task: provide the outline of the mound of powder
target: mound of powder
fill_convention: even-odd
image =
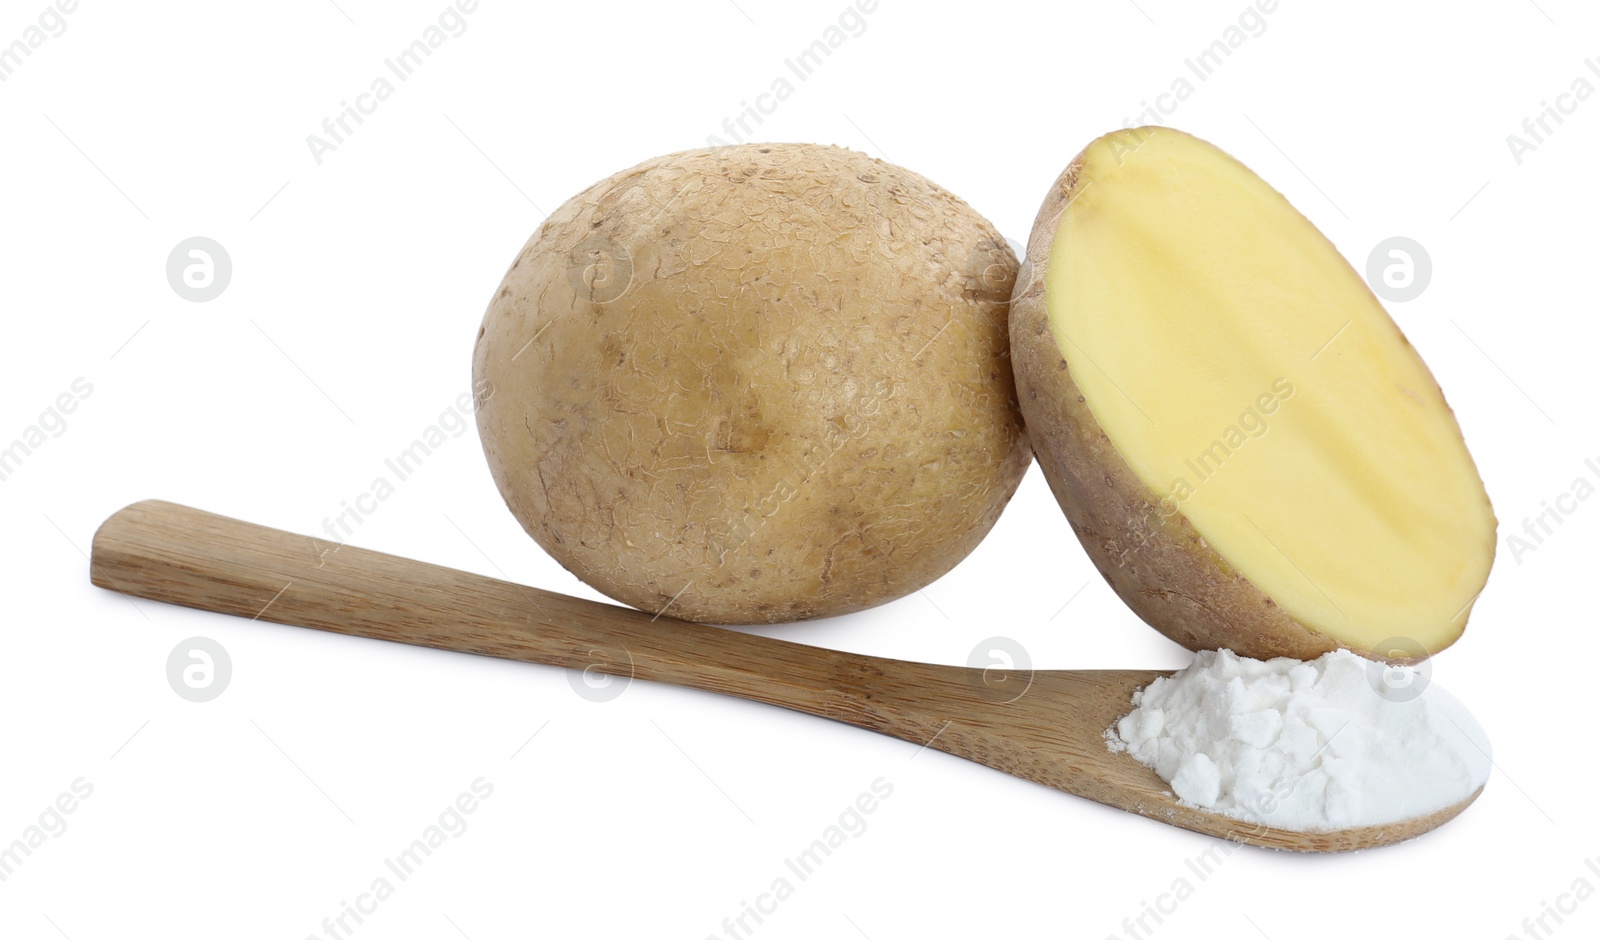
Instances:
[[[1293,659],[1254,660],[1223,650],[1198,653],[1190,666],[1133,694],[1134,710],[1105,733],[1112,751],[1124,751],[1156,771],[1183,803],[1276,828],[1309,831],[1385,824],[1426,815],[1462,801],[1486,782],[1490,768],[1489,745],[1482,729],[1462,705],[1415,670],[1373,662],[1340,649],[1309,663]]]

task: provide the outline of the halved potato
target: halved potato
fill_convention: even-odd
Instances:
[[[1077,535],[1108,582],[1143,619],[1189,649],[1228,648],[1255,659],[1283,655],[1309,659],[1337,647],[1396,661],[1414,661],[1451,644],[1459,635],[1493,560],[1496,520],[1459,428],[1433,376],[1355,271],[1317,229],[1264,181],[1218,148],[1176,130],[1150,127],[1113,132],[1091,143],[1056,181],[1038,216],[1009,316],[1020,403],[1035,454]]]

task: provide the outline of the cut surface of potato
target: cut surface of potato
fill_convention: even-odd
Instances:
[[[1114,587],[1146,619],[1191,647],[1229,646],[1243,655],[1316,655],[1336,645],[1401,660],[1436,651],[1457,639],[1493,560],[1495,519],[1452,412],[1428,369],[1355,271],[1321,233],[1263,180],[1217,147],[1172,129],[1141,128],[1109,134],[1092,143],[1056,184],[1029,249],[1034,283],[1018,293],[1012,328],[1024,412],[1043,467],[1075,528]],[[1085,471],[1108,460],[1120,475]],[[1375,648],[1397,637],[1407,650]]]

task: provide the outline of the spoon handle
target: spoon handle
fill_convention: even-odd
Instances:
[[[672,619],[261,526],[167,502],[148,499],[113,514],[95,534],[91,557],[91,580],[98,586],[133,596],[249,618],[436,648],[672,683],[778,705],[912,739],[924,736],[926,721],[885,704],[886,693],[960,670],[858,655]]]

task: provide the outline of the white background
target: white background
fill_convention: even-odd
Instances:
[[[1346,937],[1362,930],[1502,938],[1572,887],[1600,846],[1592,805],[1594,578],[1600,499],[1583,502],[1531,553],[1505,541],[1597,464],[1594,267],[1600,101],[1587,100],[1518,164],[1505,139],[1582,74],[1600,51],[1600,14],[1576,0],[1412,4],[1287,1],[1204,83],[1183,65],[1235,23],[1245,0],[963,5],[888,0],[757,129],[760,139],[838,143],[904,164],[960,194],[1013,238],[1024,239],[1048,184],[1077,151],[1187,75],[1196,89],[1165,121],[1222,145],[1280,189],[1360,268],[1382,238],[1414,237],[1433,257],[1433,281],[1419,299],[1389,306],[1456,408],[1502,522],[1499,559],[1463,641],[1434,660],[1434,677],[1474,709],[1496,745],[1497,769],[1480,801],[1455,822],[1413,844],[1326,858],[1241,849],[1202,882],[1184,864],[1216,843],[889,738],[780,710],[637,681],[609,703],[581,698],[563,671],[340,637],[129,600],[89,586],[85,552],[102,518],[134,499],[156,497],[313,534],[468,387],[473,336],[499,277],[546,212],[594,181],[656,154],[701,146],[841,15],[846,0],[703,0],[595,5],[489,1],[319,167],[305,140],[437,18],[444,0],[142,4],[88,0],[0,86],[1,447],[82,376],[94,391],[0,488],[6,602],[0,658],[0,843],[16,838],[79,776],[94,792],[0,887],[0,936],[306,937],[355,896],[476,777],[495,789],[450,841],[355,931],[355,937],[709,936],[879,777],[894,789],[854,837],[755,930],[756,937],[1125,936],[1123,922],[1186,876],[1194,888],[1155,936]],[[814,644],[961,664],[987,636],[1014,637],[1038,667],[1180,667],[1188,657],[1126,611],[1092,570],[1035,468],[984,545],[927,591],[856,617],[764,631]],[[360,529],[356,544],[585,596],[596,596],[537,549],[503,507],[471,430],[442,447]],[[212,637],[232,654],[233,682],[214,702],[191,704],[167,686],[167,654],[191,636]],[[171,248],[195,234],[217,239],[233,257],[232,284],[207,304],[180,299],[164,276]],[[0,44],[22,37],[45,0],[0,3]],[[1586,900],[1554,932],[1575,938],[1600,931],[1600,901]]]

